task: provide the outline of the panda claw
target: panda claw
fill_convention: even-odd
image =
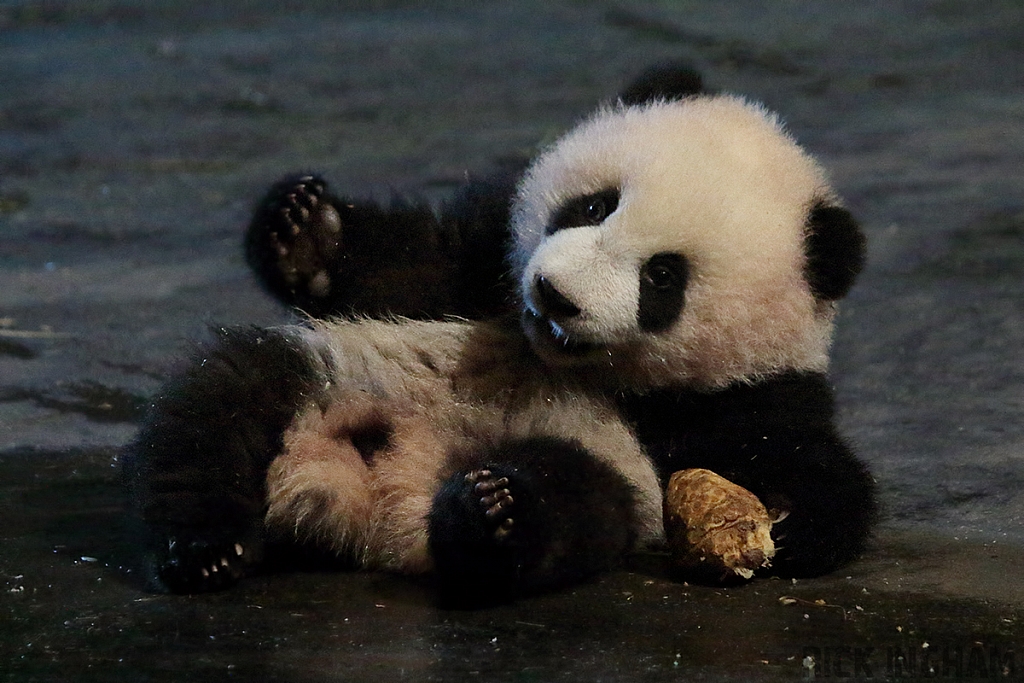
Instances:
[[[247,574],[247,568],[253,566],[260,553],[259,547],[241,541],[213,542],[198,537],[188,540],[173,536],[166,538],[166,551],[159,556],[152,558],[155,562],[151,567],[154,588],[171,592],[191,594],[220,590],[232,585]]]

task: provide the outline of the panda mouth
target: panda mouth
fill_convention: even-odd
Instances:
[[[555,321],[545,317],[532,310],[528,309],[523,313],[523,325],[528,337],[534,345],[546,351],[552,351],[559,355],[577,358],[593,354],[601,349],[600,345],[579,340],[570,335]]]

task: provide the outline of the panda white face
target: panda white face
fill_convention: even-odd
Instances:
[[[542,349],[554,351],[556,359],[564,356],[569,360],[583,359],[592,354],[599,355],[613,345],[627,343],[641,333],[657,333],[670,329],[683,308],[689,267],[685,255],[674,251],[667,251],[640,258],[609,248],[609,236],[596,228],[615,215],[622,194],[617,187],[571,198],[555,210],[546,229],[546,237],[532,262],[534,266],[523,279],[526,308],[524,323],[531,340]],[[578,292],[577,285],[594,285]]]
[[[523,328],[537,354],[552,366],[600,366],[600,373],[645,388],[672,383],[714,388],[787,369],[825,370],[833,306],[815,297],[805,278],[807,220],[812,208],[834,197],[820,169],[782,130],[775,117],[758,106],[727,96],[702,96],[678,101],[605,109],[557,142],[533,164],[522,181],[513,211],[514,264],[524,305]]]

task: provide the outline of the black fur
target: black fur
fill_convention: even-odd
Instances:
[[[865,264],[866,240],[858,224],[849,211],[841,207],[819,203],[813,207],[808,216],[805,246],[807,259],[805,269],[805,276],[815,296],[825,301],[838,300],[846,295]]]
[[[875,485],[865,466],[857,460],[835,430],[833,393],[824,374],[791,372],[754,385],[738,384],[720,391],[664,390],[641,396],[623,397],[620,402],[663,477],[685,468],[707,468],[756,494],[768,508],[789,513],[771,532],[780,548],[772,564],[776,574],[797,577],[821,575],[854,558],[862,550],[876,515]]]
[[[166,386],[152,405],[141,432],[125,453],[124,471],[133,509],[145,532],[146,568],[153,588],[178,592],[199,592],[228,586],[261,560],[264,541],[263,520],[266,504],[266,475],[271,461],[282,449],[282,433],[300,405],[317,398],[324,382],[306,350],[295,340],[271,329],[218,329],[214,342],[198,350],[182,373]]]
[[[634,543],[634,495],[630,484],[618,473],[575,442],[552,438],[536,438],[507,442],[481,455],[455,454],[457,463],[474,462],[446,481],[436,495],[428,518],[429,540],[443,602],[455,607],[500,602],[531,592],[573,582],[614,566]],[[485,514],[492,501],[481,501],[475,478],[466,476],[485,468],[493,477],[504,478],[513,503],[493,518]]]
[[[549,236],[560,230],[578,227],[599,225],[617,209],[620,198],[620,191],[615,187],[591,194],[572,198],[562,203],[554,213],[546,232]]]
[[[267,290],[283,302],[316,317],[359,314],[379,317],[387,313],[431,320],[453,315],[475,318],[509,311],[513,288],[505,262],[509,238],[509,209],[518,173],[509,172],[465,187],[436,213],[429,206],[395,200],[388,208],[368,200],[355,200],[333,196],[322,179],[309,175],[291,175],[274,184],[256,209],[246,237],[246,258]]]
[[[644,72],[637,78],[620,94],[619,98],[622,103],[629,106],[640,105],[659,100],[677,100],[704,92],[703,80],[700,74],[687,64],[681,63],[667,63],[652,67]]]

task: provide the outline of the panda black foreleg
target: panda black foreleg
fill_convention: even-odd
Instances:
[[[467,185],[436,213],[427,203],[396,200],[386,207],[370,200],[334,196],[323,179],[311,174],[295,174],[277,181],[258,205],[249,226],[245,246],[248,263],[267,290],[284,303],[315,317],[334,315],[400,315],[415,318],[438,319],[451,315],[474,318],[495,313],[507,306],[512,288],[507,280],[505,258],[508,235],[509,206],[514,189],[514,175],[508,174]]]
[[[462,463],[472,463],[447,479],[436,494],[428,518],[429,542],[443,603],[453,606],[479,606],[574,582],[614,566],[633,545],[635,537],[635,492],[623,476],[574,441],[541,437],[510,441],[473,458],[455,456]]]
[[[759,458],[748,463],[732,480],[756,494],[766,506],[781,517],[771,531],[778,550],[772,562],[773,573],[786,577],[807,577],[821,575],[834,570],[857,557],[863,549],[877,515],[875,484],[866,468],[832,430],[808,431],[791,440],[779,434],[774,448],[766,448]]]
[[[676,471],[693,468],[706,468],[755,494],[769,510],[784,516],[771,528],[778,552],[771,563],[776,574],[795,577],[824,574],[855,558],[864,547],[877,513],[875,486],[870,473],[841,438],[834,423],[834,395],[827,377],[821,373],[792,371],[754,384],[738,383],[720,391],[666,390],[623,399],[622,408],[634,423],[638,436],[666,481]]]
[[[139,435],[126,452],[123,472],[133,514],[143,536],[143,568],[153,589],[190,593],[214,590],[228,586],[260,562],[264,543],[263,521],[266,505],[266,475],[270,462],[282,449],[282,434],[299,406],[315,398],[324,384],[318,362],[294,331],[245,328],[218,330],[215,342],[199,350],[181,374],[168,384],[154,402]]]

